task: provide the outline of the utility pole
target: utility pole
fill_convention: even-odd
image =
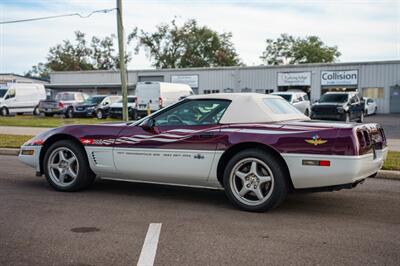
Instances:
[[[128,92],[127,87],[127,74],[125,62],[125,51],[124,47],[125,43],[123,23],[122,12],[122,0],[116,0],[117,4],[117,20],[118,38],[119,54],[120,68],[121,84],[123,104],[122,116],[124,121],[128,121],[129,120],[128,111],[128,105],[127,96]]]

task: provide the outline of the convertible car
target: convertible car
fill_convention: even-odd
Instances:
[[[246,93],[191,96],[136,122],[92,125],[73,125],[52,129],[33,138],[22,146],[19,157],[21,161],[35,168],[38,176],[44,174],[49,184],[58,191],[75,191],[87,188],[97,177],[105,179],[224,189],[227,197],[235,206],[248,211],[266,211],[278,206],[289,192],[304,190],[330,191],[354,187],[368,177],[377,173],[387,155],[386,139],[382,128],[377,124],[365,124],[312,121],[279,96]]]

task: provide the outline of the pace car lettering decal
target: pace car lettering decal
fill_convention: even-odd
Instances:
[[[306,139],[305,141],[308,143],[316,146],[322,144],[327,143],[327,140],[323,140],[319,135],[315,135],[311,138],[313,139]]]

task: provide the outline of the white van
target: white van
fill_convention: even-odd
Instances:
[[[39,113],[38,107],[39,101],[46,99],[46,92],[43,84],[27,83],[9,83],[6,85],[0,86],[0,115],[5,116],[10,114],[21,113],[32,113],[37,116]]]
[[[136,87],[137,103],[137,108],[139,116],[146,115],[148,107],[148,105],[152,113],[164,107],[171,105],[188,96],[193,95],[193,92],[189,85],[183,84],[170,83],[156,82],[138,82]]]

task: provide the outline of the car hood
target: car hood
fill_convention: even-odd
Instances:
[[[78,104],[74,106],[78,107],[82,107],[86,108],[91,107],[95,107],[98,105],[94,104]]]
[[[324,106],[343,106],[346,104],[344,103],[331,102],[327,102],[325,103],[315,103],[312,105],[313,107]]]

